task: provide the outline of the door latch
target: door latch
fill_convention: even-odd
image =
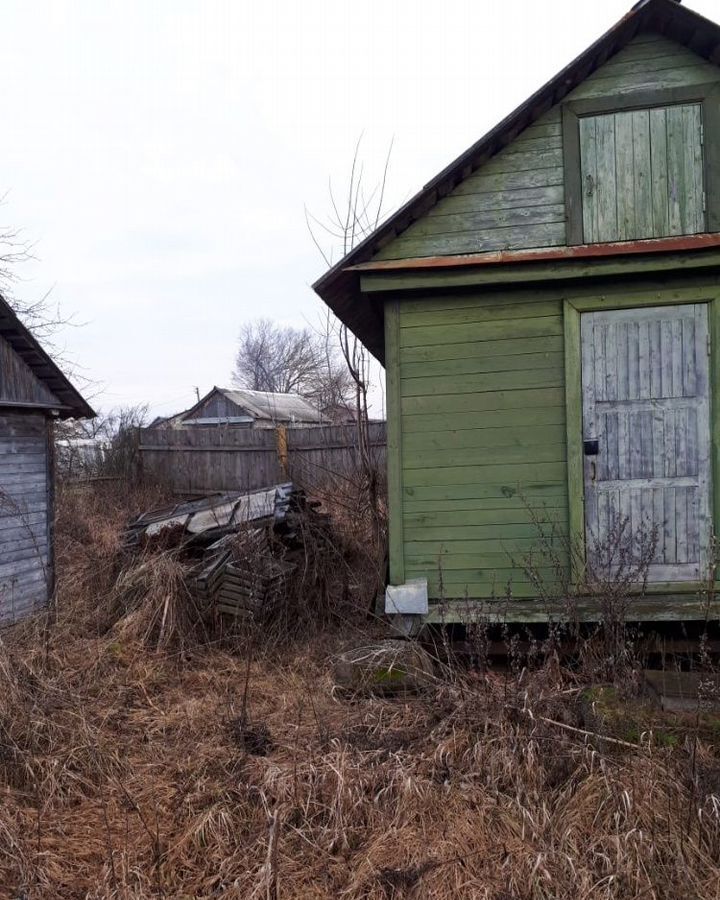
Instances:
[[[593,456],[598,455],[599,451],[599,441],[596,439],[592,440],[585,440],[583,444],[584,456]]]

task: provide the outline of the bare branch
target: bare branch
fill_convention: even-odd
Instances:
[[[253,390],[287,393],[297,393],[306,398],[322,411],[341,411],[346,408],[353,392],[352,381],[340,355],[324,335],[320,335],[308,328],[282,327],[265,318],[244,324],[240,334],[233,379],[237,385]]]

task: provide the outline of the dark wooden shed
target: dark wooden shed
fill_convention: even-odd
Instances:
[[[656,546],[628,615],[641,621],[718,618],[716,537],[720,529],[720,27],[673,0],[641,0],[622,20],[452,164],[316,283],[315,290],[387,368],[390,581],[401,610],[461,621],[479,611],[491,619],[541,623],[559,611],[546,600],[564,581],[581,619],[596,620],[603,604],[590,587],[588,573],[609,575],[602,548],[625,526],[625,534],[654,533]],[[544,555],[537,517],[552,522],[555,560]]]
[[[0,626],[10,624],[46,604],[52,593],[54,582],[53,548],[54,484],[53,424],[57,419],[94,417],[94,412],[4,300],[0,297]]]

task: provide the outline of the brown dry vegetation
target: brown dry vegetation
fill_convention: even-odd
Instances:
[[[265,647],[256,637],[217,638],[197,626],[184,589],[182,563],[166,550],[131,561],[121,552],[120,535],[129,504],[105,493],[63,496],[59,526],[59,595],[56,612],[3,634],[0,646],[0,896],[10,898],[349,898],[634,898],[720,898],[720,769],[711,731],[678,726],[669,742],[623,726],[612,742],[583,732],[601,728],[586,685],[554,664],[525,675],[446,673],[424,696],[375,698],[338,696],[330,677],[332,655],[359,638],[362,616],[341,628]],[[139,510],[149,499],[132,498]]]

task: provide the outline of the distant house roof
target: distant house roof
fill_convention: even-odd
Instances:
[[[247,410],[257,418],[285,421],[318,422],[322,421],[322,415],[320,411],[300,395],[292,393],[274,393],[241,389],[221,389],[225,396],[233,402]]]
[[[97,415],[29,330],[21,321],[5,299],[0,295],[0,336],[27,367],[39,382],[43,384],[59,402],[57,407],[60,418],[93,418]],[[48,401],[38,404],[49,408],[55,408],[54,404]],[[3,403],[11,402],[13,398],[4,398]]]
[[[429,182],[413,197],[314,283],[313,289],[380,362],[384,363],[384,309],[379,299],[362,295],[359,288],[360,272],[376,253],[426,213],[462,181],[515,139],[520,133],[577,86],[642,31],[654,31],[672,38],[713,63],[720,63],[720,27],[697,13],[680,5],[678,0],[639,0],[621,20],[502,121]],[[457,263],[457,257],[438,261],[449,267]],[[496,254],[497,261],[502,261],[502,254]],[[533,259],[526,254],[520,260]]]
[[[334,424],[338,424],[353,423],[357,421],[358,415],[357,407],[354,404],[339,402],[334,404],[329,405],[322,407],[322,415],[325,420]]]
[[[175,426],[181,424],[183,418],[190,410],[184,410],[182,412],[168,416],[157,416],[148,424],[147,428],[155,428]]]
[[[192,418],[194,413],[205,408],[212,397],[218,395],[225,398],[254,419],[283,422],[319,423],[323,421],[322,413],[300,395],[292,393],[276,393],[243,389],[229,389],[216,386],[193,407],[181,415],[183,421]]]

